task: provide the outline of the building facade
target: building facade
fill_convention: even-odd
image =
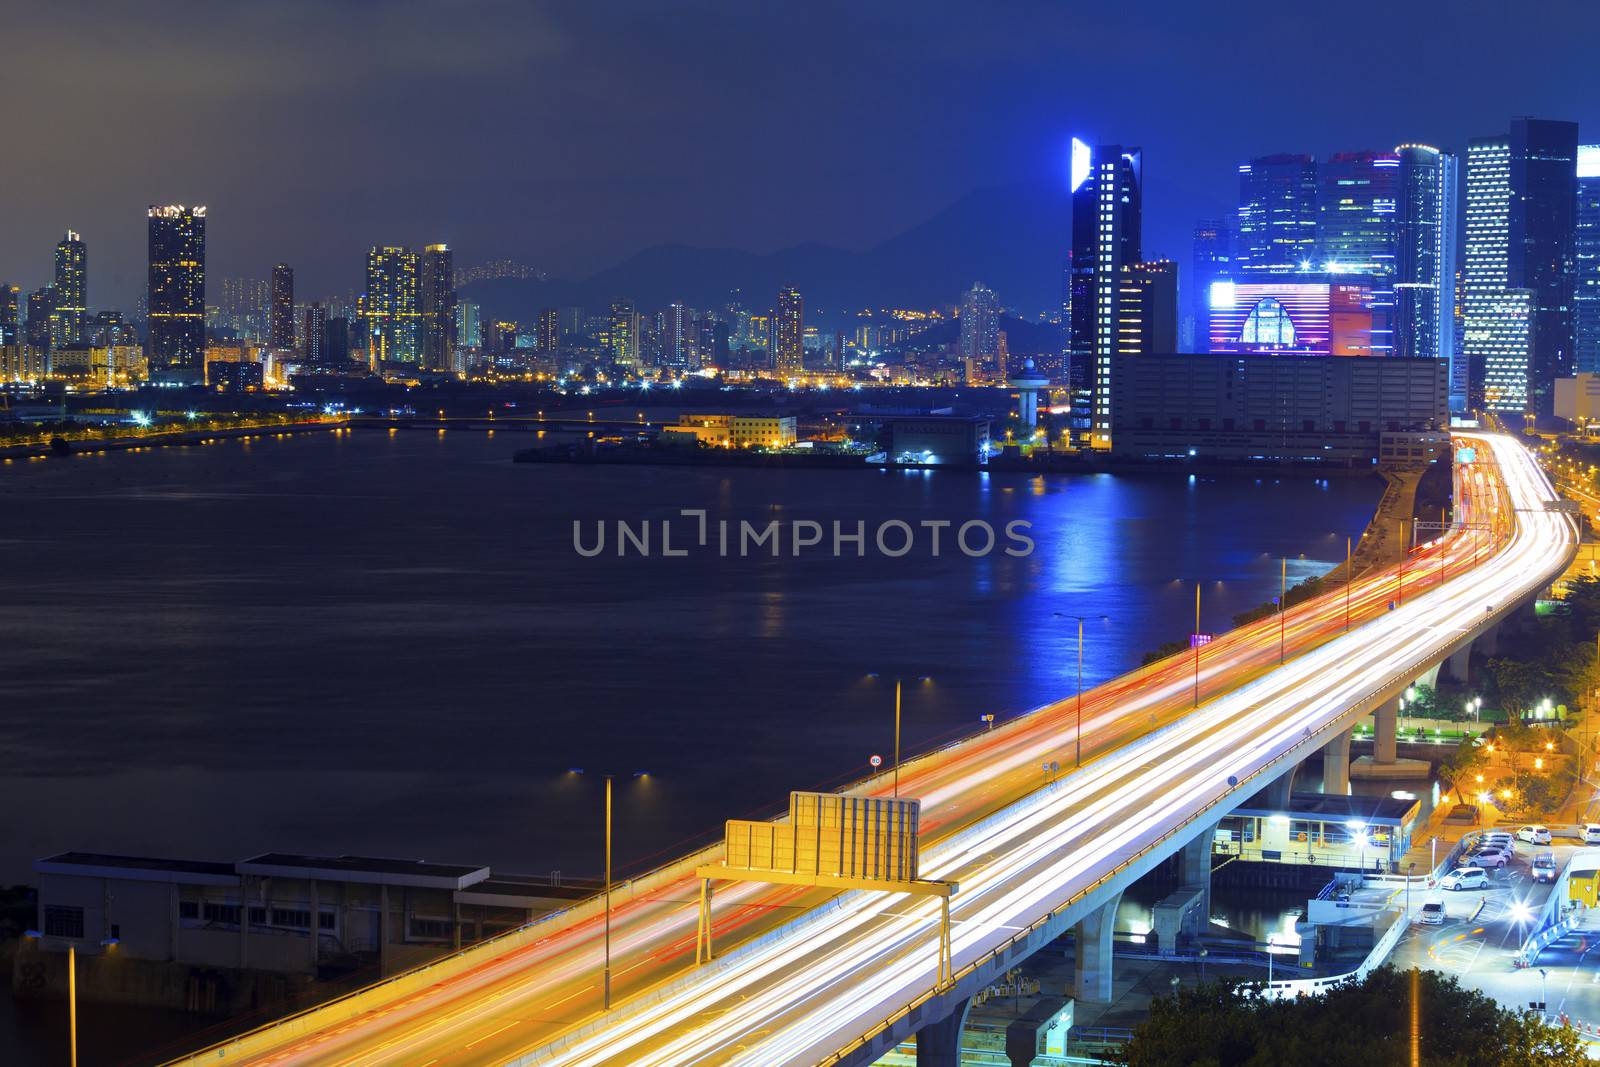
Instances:
[[[383,246],[371,248],[367,257],[366,288],[360,312],[365,329],[369,363],[377,370],[386,364],[419,365],[422,354],[422,323],[419,298],[419,280],[420,264],[418,254],[403,247]]]
[[[1576,173],[1578,181],[1574,264],[1575,282],[1574,321],[1574,370],[1579,373],[1600,374],[1600,145],[1585,145],[1578,148]]]
[[[1075,385],[1087,385],[1090,391],[1089,443],[1094,447],[1109,447],[1112,385],[1112,358],[1115,348],[1124,269],[1142,260],[1142,149],[1117,145],[1089,146],[1075,138],[1072,143],[1071,175],[1072,197],[1072,244],[1069,271],[1069,375]]]
[[[1316,256],[1318,239],[1317,168],[1313,156],[1301,154],[1278,154],[1253,159],[1239,167],[1239,203],[1235,247],[1235,262],[1239,273],[1283,272],[1310,268]]]
[[[205,247],[206,207],[202,206],[167,205],[148,208],[148,367],[152,381],[177,385],[200,385],[205,380]]]
[[[51,318],[51,345],[57,348],[81,345],[87,317],[87,259],[86,246],[78,232],[68,230],[55,249],[54,274],[55,303]]]
[[[983,365],[996,364],[999,353],[999,306],[994,292],[980,283],[976,283],[963,296],[960,316],[959,357]]]
[[[1400,164],[1399,197],[1396,228],[1394,354],[1406,358],[1436,358],[1448,365],[1452,411],[1466,408],[1465,366],[1455,358],[1455,279],[1457,215],[1457,158],[1426,145],[1401,145],[1396,151]]]
[[[1177,352],[1177,311],[1178,275],[1177,264],[1169,260],[1135,263],[1121,270],[1117,302],[1116,351],[1120,354],[1142,354]]]
[[[773,324],[774,344],[774,365],[779,376],[798,376],[804,372],[804,305],[802,296],[794,287],[787,287],[779,291]]]
[[[1370,286],[1365,278],[1354,276],[1324,276],[1308,273],[1291,273],[1276,277],[1258,272],[1239,281],[1223,280],[1213,284],[1210,296],[1210,334],[1207,350],[1214,353],[1270,353],[1351,356],[1369,356],[1371,331]]]
[[[279,263],[272,268],[270,284],[270,301],[268,311],[268,347],[278,351],[290,351],[295,349],[294,296],[294,271],[288,264]]]
[[[1211,219],[1196,223],[1193,239],[1191,272],[1183,287],[1184,320],[1179,344],[1184,352],[1204,349],[1209,335],[1209,294],[1212,282],[1232,277],[1234,271],[1233,254],[1233,225],[1229,219]]]
[[[420,260],[419,303],[422,331],[422,362],[426,369],[438,373],[456,373],[461,370],[456,361],[456,295],[453,253],[445,244],[433,244],[425,247]]]

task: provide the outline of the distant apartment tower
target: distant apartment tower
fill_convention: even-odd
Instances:
[[[419,298],[422,333],[422,362],[429,371],[452,374],[462,369],[456,366],[456,303],[455,276],[452,251],[444,243],[425,246],[420,263]]]
[[[364,324],[370,365],[376,370],[386,363],[417,365],[422,357],[422,324],[419,301],[419,258],[417,253],[403,247],[379,246],[371,248],[367,258],[366,289],[360,313]]]
[[[29,293],[26,303],[25,342],[29,366],[36,368],[36,375],[42,376],[48,373],[48,364],[51,347],[51,333],[55,304],[55,291],[53,287],[46,286]]]
[[[617,300],[610,305],[608,325],[608,339],[612,362],[618,365],[629,367],[638,366],[640,347],[640,318],[631,301]]]
[[[1448,369],[1448,392],[1453,412],[1466,408],[1466,370],[1464,361],[1456,359],[1454,310],[1457,213],[1457,158],[1426,145],[1402,145],[1395,150],[1400,163],[1395,243],[1393,354],[1403,358],[1430,358],[1443,361]]]
[[[458,351],[479,348],[482,342],[481,333],[481,306],[472,301],[458,300],[455,312],[455,341]]]
[[[994,292],[980,283],[974,283],[973,287],[963,295],[960,316],[959,355],[964,360],[970,360],[977,364],[994,364],[998,362],[999,346],[999,306]]]
[[[1465,353],[1468,360],[1473,400],[1495,412],[1551,415],[1556,378],[1571,376],[1574,350],[1575,248],[1577,216],[1577,128],[1576,123],[1522,118],[1513,121],[1509,135],[1471,140],[1467,151],[1463,287]]]
[[[151,380],[173,384],[202,384],[205,379],[205,206],[165,205],[148,208],[148,286],[147,290],[148,328],[147,359]]]
[[[554,352],[558,350],[561,342],[560,313],[557,308],[546,308],[539,313],[536,325],[537,347],[540,352]]]
[[[800,375],[804,369],[804,308],[802,296],[793,286],[779,290],[774,319],[774,366],[779,376]]]
[[[1578,148],[1577,163],[1578,201],[1576,217],[1574,330],[1575,338],[1574,371],[1581,373],[1600,374],[1600,145],[1585,145]]]
[[[8,284],[0,284],[0,346],[16,345],[20,343],[19,305],[20,287]]]
[[[1177,264],[1169,259],[1132,264],[1121,271],[1117,302],[1116,353],[1123,355],[1167,354],[1177,351]]]
[[[304,309],[303,324],[304,339],[303,358],[307,364],[315,366],[325,366],[330,363],[326,332],[327,326],[326,308],[319,302],[315,302]]]
[[[1069,375],[1075,385],[1088,384],[1091,390],[1090,444],[1101,448],[1110,446],[1112,374],[1123,269],[1141,261],[1142,219],[1142,149],[1117,145],[1089,146],[1075,137],[1071,145],[1072,245],[1069,273]]]
[[[1318,232],[1317,169],[1313,156],[1301,154],[1277,154],[1254,159],[1239,166],[1239,206],[1234,256],[1240,273],[1293,271],[1308,268],[1315,258]]]
[[[1184,295],[1185,317],[1181,347],[1186,351],[1203,351],[1209,332],[1209,294],[1212,283],[1233,276],[1233,225],[1229,219],[1211,219],[1198,222],[1194,231],[1192,251],[1192,269]]]
[[[289,351],[295,349],[294,300],[294,271],[288,264],[279,263],[272,267],[268,313],[268,346],[275,351]]]
[[[54,267],[55,304],[52,315],[51,348],[81,347],[87,318],[87,261],[86,246],[78,232],[68,230],[56,247]]]

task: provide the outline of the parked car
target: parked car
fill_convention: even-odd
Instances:
[[[1543,825],[1534,824],[1521,827],[1515,832],[1518,840],[1538,845],[1549,845],[1551,841],[1551,831]]]
[[[1488,845],[1475,850],[1468,858],[1474,866],[1486,869],[1492,868],[1497,870],[1505,867],[1512,856],[1511,849],[1493,845]]]
[[[1447,890],[1466,890],[1487,888],[1489,883],[1486,871],[1476,866],[1468,866],[1455,868],[1441,879],[1440,888]]]
[[[1591,845],[1600,844],[1600,824],[1591,823],[1583,824],[1581,835],[1583,843],[1587,845]]]
[[[1557,865],[1555,855],[1550,852],[1543,852],[1534,857],[1531,866],[1533,880],[1537,882],[1554,882],[1557,875]]]
[[[1477,838],[1477,845],[1492,844],[1511,845],[1515,839],[1514,835],[1508,831],[1486,831]]]
[[[1445,910],[1442,902],[1431,901],[1424,904],[1420,910],[1419,919],[1420,923],[1428,925],[1439,925],[1443,923],[1445,918]]]

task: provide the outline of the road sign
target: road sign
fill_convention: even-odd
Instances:
[[[881,755],[874,754],[869,759],[869,764],[875,769],[881,766],[883,761]]]
[[[875,880],[916,881],[918,861],[917,835],[920,805],[919,800],[798,792],[792,793],[789,822],[729,821],[726,826],[727,866],[737,868],[805,875]]]
[[[1208,644],[1214,640],[1214,635],[1207,633],[1194,633],[1190,635],[1190,648],[1197,648]]]

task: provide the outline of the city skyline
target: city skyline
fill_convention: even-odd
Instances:
[[[1480,4],[1441,37],[1425,12],[1398,12],[1392,33],[1331,23],[1304,57],[1303,77],[1342,89],[1305,105],[1253,91],[1254,70],[1213,59],[1274,39],[1269,5],[1249,5],[1224,15],[1175,12],[1158,31],[1103,12],[1092,23],[1036,6],[989,16],[974,33],[940,7],[920,12],[912,33],[922,49],[890,48],[907,30],[885,14],[833,12],[792,34],[771,33],[776,16],[751,15],[723,70],[685,63],[668,45],[686,38],[722,39],[716,4],[690,10],[652,47],[580,48],[650,23],[647,13],[510,13],[471,3],[450,50],[432,49],[424,12],[392,9],[358,33],[353,8],[329,8],[315,43],[297,34],[281,79],[250,56],[249,33],[270,44],[294,33],[295,5],[271,14],[217,6],[158,35],[159,16],[126,26],[128,39],[158,45],[167,65],[107,59],[121,77],[117,109],[72,91],[47,92],[65,73],[41,65],[51,48],[23,49],[19,77],[35,75],[43,105],[22,116],[21,138],[39,151],[4,163],[8,191],[31,206],[0,253],[0,276],[30,288],[43,282],[32,248],[50,245],[70,225],[97,247],[95,300],[126,307],[140,286],[139,233],[130,218],[146,203],[201,201],[216,206],[214,275],[261,276],[273,262],[295,263],[302,292],[337,292],[352,286],[348,250],[386,243],[446,242],[469,262],[516,258],[560,277],[580,278],[662,242],[768,251],[811,240],[857,250],[907,230],[972,190],[1063,178],[1069,138],[1141,144],[1153,184],[1169,186],[1147,204],[1147,256],[1187,260],[1186,232],[1227,203],[1232,164],[1276,151],[1329,153],[1421,141],[1452,151],[1526,113],[1570,119],[1592,128],[1598,118],[1577,88],[1585,68],[1579,44],[1597,14],[1576,3],[1511,20]],[[901,103],[894,71],[935,96],[917,108],[871,108],[880,116],[855,114],[843,89],[868,75],[827,65],[841,91],[810,98],[795,121],[807,164],[792,174],[737,149],[757,115],[718,87],[746,75],[784,99],[810,86],[782,62],[847,27],[875,58],[874,92]],[[380,74],[424,115],[450,116],[439,148],[467,164],[427,175],[420,153],[402,153],[382,172],[350,165],[380,132],[336,119],[363,105]],[[212,55],[238,57],[233,64],[207,64],[213,87],[197,114],[157,123],[177,65]],[[659,151],[656,113],[664,82],[693,104],[682,115],[705,152]],[[1103,46],[1122,31],[1144,42],[1139,68],[1162,72],[1132,80],[1121,94],[1079,88],[1115,84],[1114,50]],[[46,132],[67,127],[106,137],[119,168],[69,167],[77,152]],[[385,57],[364,50],[295,81],[335,40],[377,37],[390,45]],[[427,52],[449,90],[433,99],[397,72]],[[587,64],[610,74],[600,95],[589,73],[554,91],[516,96]],[[537,71],[495,38],[520,33],[525,46],[549,49]],[[17,37],[59,41],[70,25],[30,25],[25,12]],[[947,83],[929,85],[931,65],[949,54],[964,60]],[[815,181],[824,160],[849,160],[847,183]],[[1210,121],[1204,101],[1245,103],[1228,123]],[[289,147],[307,140],[322,165],[305,174]],[[1469,80],[1454,77],[1462,58],[1493,52]],[[558,130],[565,150],[556,161],[532,147]],[[1207,91],[1192,107],[1172,107],[1173,96],[1193,84]],[[590,133],[602,116],[624,123],[622,139]],[[1349,75],[1370,65],[1393,75],[1380,86]],[[99,37],[73,41],[92,63]],[[118,29],[129,19],[110,8],[99,19]],[[1418,55],[1407,42],[1439,38],[1441,44]],[[499,157],[481,152],[492,128]],[[549,101],[530,113],[522,99]]]

